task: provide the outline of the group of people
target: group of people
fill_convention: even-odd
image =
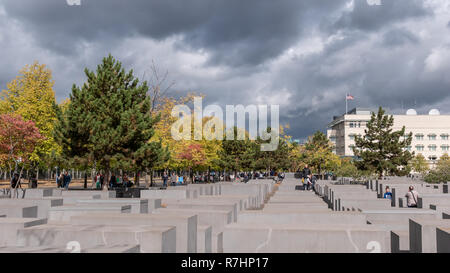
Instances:
[[[65,172],[61,172],[59,176],[57,176],[56,180],[58,189],[59,188],[63,188],[67,190],[72,179],[71,175],[66,171]]]
[[[311,170],[308,165],[307,163],[301,172],[300,171],[300,176],[299,178],[301,179],[303,186],[303,190],[308,191],[313,191],[317,180],[317,176],[313,175]]]
[[[407,207],[412,208],[416,208],[418,205],[418,201],[419,195],[417,191],[415,190],[413,186],[410,186],[405,196],[407,201]],[[383,194],[383,198],[388,199],[392,199],[392,193],[389,187],[390,186],[386,186],[384,196]]]
[[[128,175],[125,173],[122,175],[117,176],[113,173],[110,178],[109,183],[109,188],[118,188],[116,187],[128,188],[133,187],[134,183],[133,182],[129,180]],[[104,180],[104,175],[99,173],[96,177],[96,188],[99,189],[103,188]]]

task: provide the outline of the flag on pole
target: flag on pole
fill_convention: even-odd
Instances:
[[[346,99],[349,100],[354,100],[354,96],[353,96],[349,94],[347,94]]]

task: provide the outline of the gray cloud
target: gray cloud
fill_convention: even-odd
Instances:
[[[383,40],[383,44],[386,46],[399,46],[403,45],[407,43],[417,43],[419,42],[419,38],[413,33],[407,30],[403,29],[392,29],[390,30],[384,34]]]
[[[366,31],[373,31],[411,17],[421,17],[432,14],[432,11],[425,7],[423,0],[382,0],[380,5],[369,5],[366,0],[356,0],[354,3],[354,7],[351,11],[345,12],[337,22],[336,22],[334,27],[338,29],[344,28],[365,30]]]
[[[230,0],[207,1],[203,0],[135,0],[131,1],[111,0],[83,0],[80,7],[67,6],[64,0],[3,0],[0,4],[0,40],[2,65],[0,69],[0,88],[4,88],[23,66],[36,60],[48,64],[53,71],[58,100],[68,97],[72,83],[80,84],[85,80],[83,72],[84,67],[92,69],[110,52],[129,68],[134,68],[140,78],[148,69],[152,59],[163,69],[167,69],[176,84],[171,94],[175,96],[182,95],[189,91],[196,91],[206,95],[205,104],[280,104],[281,123],[291,123],[290,134],[297,138],[305,138],[316,130],[323,130],[334,115],[341,115],[345,109],[345,93],[352,93],[357,100],[348,103],[352,106],[376,108],[380,105],[399,112],[404,108],[415,107],[421,111],[439,107],[442,113],[449,113],[450,97],[448,93],[450,82],[447,75],[450,68],[450,39],[447,26],[448,14],[433,10],[445,6],[445,0],[430,6],[419,0],[384,0],[381,6],[369,6],[365,0],[355,0],[352,6],[348,5],[352,0],[330,0],[308,1],[286,0],[279,1],[265,0],[246,1]]]

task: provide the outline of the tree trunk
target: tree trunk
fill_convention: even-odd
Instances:
[[[87,182],[88,178],[87,171],[85,171],[84,180],[84,187],[83,185],[84,189],[87,189]]]
[[[211,182],[210,179],[210,175],[211,169],[209,165],[208,168],[208,174],[207,181],[208,183]]]
[[[110,171],[109,166],[107,169],[106,167],[105,173],[103,187],[102,189],[105,191],[109,190],[108,189],[108,182],[110,178]]]
[[[146,169],[145,176],[145,188],[148,188],[148,169]]]
[[[136,172],[135,175],[135,186],[138,187],[139,187],[139,182],[140,176],[139,172]]]
[[[150,173],[151,171],[150,176],[150,187],[153,187],[153,169],[151,169]]]

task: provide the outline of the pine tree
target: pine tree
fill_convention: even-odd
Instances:
[[[154,125],[158,120],[159,116],[153,117],[150,112],[151,106],[149,95],[147,95],[148,87],[146,81],[140,84],[138,79],[134,77],[132,70],[127,73],[120,62],[117,61],[110,55],[104,59],[95,72],[84,69],[88,81],[80,88],[74,85],[70,98],[71,102],[65,114],[66,120],[60,123],[61,133],[69,138],[65,140],[67,149],[71,153],[86,157],[88,154],[96,164],[106,172],[106,181],[109,181],[109,174],[112,168],[131,167],[137,165],[150,165],[150,162],[159,162],[161,158],[161,145],[149,142],[154,134]]]
[[[355,163],[359,170],[369,170],[381,177],[385,174],[400,175],[405,175],[409,172],[408,165],[413,156],[406,148],[412,143],[412,132],[405,137],[405,126],[399,131],[393,131],[394,120],[393,116],[385,115],[385,111],[380,107],[377,114],[372,113],[371,119],[367,124],[364,137],[358,136],[355,137],[355,147],[353,148],[354,154],[361,159]]]
[[[277,149],[273,151],[261,151],[261,144],[269,142],[267,141],[263,141],[259,136],[252,146],[254,150],[253,155],[252,168],[256,170],[264,170],[268,172],[272,170],[278,171],[279,170],[287,170],[291,165],[290,154],[291,150],[291,146],[289,146],[287,140],[283,138],[279,138],[279,143]],[[267,131],[271,131],[270,127]]]
[[[237,176],[237,172],[243,170],[250,170],[252,163],[252,156],[254,149],[252,149],[252,143],[246,136],[246,140],[237,140],[238,132],[238,128],[234,126],[234,139],[230,140],[226,139],[222,141],[222,150],[219,151],[219,155],[221,164],[225,169],[229,170],[234,171],[235,177]]]

